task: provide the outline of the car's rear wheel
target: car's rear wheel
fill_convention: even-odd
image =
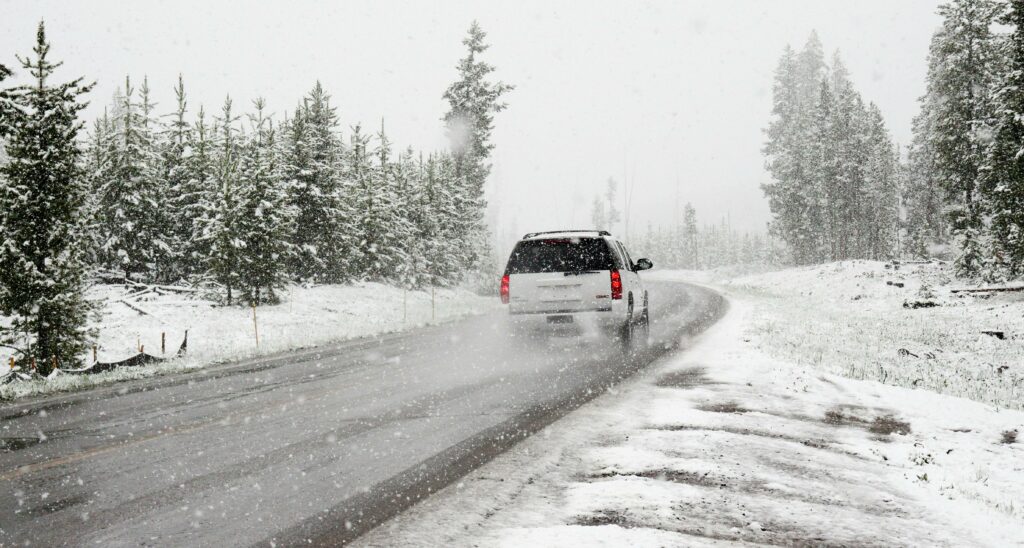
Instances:
[[[638,353],[647,351],[650,343],[650,324],[649,309],[646,302],[643,311],[638,321],[638,325],[634,329],[634,351]]]

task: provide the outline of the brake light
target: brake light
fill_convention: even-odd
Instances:
[[[504,305],[509,303],[509,294],[510,276],[506,273],[501,280],[500,293],[501,301]]]
[[[622,288],[623,290],[621,276],[618,270],[610,270],[611,298],[615,300],[622,300]]]

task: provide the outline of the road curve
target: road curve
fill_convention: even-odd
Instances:
[[[521,343],[507,339],[501,312],[444,325],[211,368],[195,373],[142,380],[71,394],[31,399],[0,407],[0,540],[0,544],[65,545],[336,545],[351,540],[444,486],[597,395],[713,323],[725,311],[725,301],[710,289],[674,282],[650,282],[653,350],[628,364],[616,353],[612,342],[598,338],[551,338]]]

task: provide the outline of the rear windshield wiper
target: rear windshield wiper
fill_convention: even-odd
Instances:
[[[586,274],[596,274],[601,272],[598,270],[582,270],[580,271],[570,271],[564,272],[564,276],[570,276]]]

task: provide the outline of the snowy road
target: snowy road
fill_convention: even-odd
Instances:
[[[232,545],[313,543],[334,544],[353,538],[443,486],[595,396],[637,368],[617,360],[610,341],[560,339],[513,346],[504,338],[500,313],[443,326],[214,368],[195,374],[143,380],[75,394],[24,401],[0,409],[0,544]],[[725,304],[717,294],[695,286],[664,282],[652,285],[652,333],[659,353],[713,322]]]

